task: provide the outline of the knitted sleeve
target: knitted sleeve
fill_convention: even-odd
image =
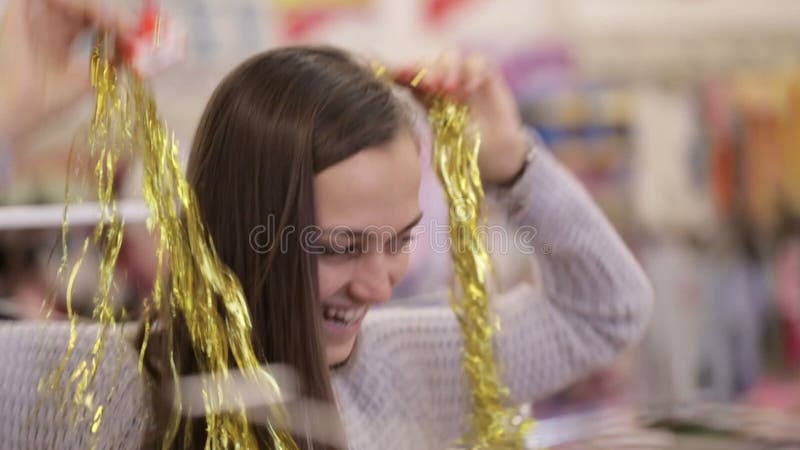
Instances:
[[[501,322],[501,330],[494,339],[501,372],[516,402],[528,402],[545,396],[612,362],[614,357],[640,336],[648,319],[653,296],[651,286],[640,267],[613,228],[577,181],[548,153],[540,152],[505,198],[512,220],[530,238],[541,282],[536,285],[522,284],[492,299],[492,305]],[[365,322],[355,365],[386,361],[399,372],[404,385],[401,402],[410,405],[415,402],[424,423],[431,424],[427,432],[443,440],[456,437],[463,432],[469,407],[469,390],[462,372],[460,331],[454,315],[447,307],[388,308],[371,312]],[[360,373],[365,377],[382,372],[372,365],[370,370],[351,369],[350,373]],[[358,383],[382,382],[360,378]]]
[[[47,382],[39,388],[39,383],[54,374],[65,353],[70,338],[69,323],[36,321],[14,322],[0,321],[0,426],[0,448],[21,450],[68,449],[139,450],[150,425],[150,411],[145,378],[138,374],[138,354],[124,337],[120,327],[109,330],[103,359],[97,370],[92,397],[96,405],[103,405],[102,414],[97,414],[95,409],[79,407],[72,403],[74,389],[51,391]],[[80,362],[91,355],[100,327],[93,324],[79,324],[73,354],[66,364],[61,386],[65,386],[69,377]],[[97,426],[96,434],[91,430]]]

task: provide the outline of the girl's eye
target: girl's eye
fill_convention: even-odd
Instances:
[[[414,236],[407,234],[408,235],[399,236],[390,246],[391,253],[398,253],[402,252],[407,251],[410,245],[414,240]]]
[[[355,256],[360,253],[359,247],[354,243],[350,243],[344,246],[334,246],[326,245],[322,247],[322,256],[346,257],[350,257]]]

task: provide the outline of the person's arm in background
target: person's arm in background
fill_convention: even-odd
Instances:
[[[78,57],[74,54],[73,47],[76,40],[81,34],[95,27],[123,35],[132,29],[134,22],[132,17],[102,0],[8,0],[0,26],[0,151],[33,130],[39,122],[70,105],[88,91],[90,86],[89,63],[86,56]]]

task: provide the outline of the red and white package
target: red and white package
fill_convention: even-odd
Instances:
[[[121,38],[120,47],[123,61],[132,67],[138,75],[145,78],[153,75],[176,63],[184,58],[185,54],[187,34],[185,29],[178,23],[149,3],[143,9],[135,34]]]

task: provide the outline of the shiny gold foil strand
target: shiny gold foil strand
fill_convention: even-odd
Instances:
[[[120,156],[125,149],[126,136],[124,130],[114,128],[124,124],[121,120],[125,113],[120,100],[116,95],[116,86],[113,74],[113,67],[100,57],[100,46],[105,46],[108,41],[101,41],[93,51],[91,65],[92,84],[98,94],[89,136],[90,152],[98,158],[95,167],[95,178],[97,182],[97,196],[101,211],[100,219],[94,229],[93,240],[96,246],[101,249],[98,287],[93,299],[93,319],[102,325],[86,365],[81,363],[70,379],[76,386],[75,396],[77,401],[83,401],[85,407],[94,411],[91,427],[92,435],[96,436],[102,422],[104,408],[102,404],[97,404],[99,399],[95,400],[91,386],[96,375],[108,342],[108,334],[110,327],[116,323],[113,301],[113,288],[115,269],[124,236],[124,225],[116,204],[114,188],[114,182]]]
[[[170,267],[168,284],[159,269],[150,302],[158,312],[157,316],[167,319],[184,319],[200,372],[210,374],[204,393],[208,437],[205,448],[257,448],[256,439],[243,406],[238,413],[220,414],[217,409],[224,401],[221,387],[229,380],[228,364],[232,359],[248,378],[264,386],[265,396],[272,398],[280,395],[280,389],[274,378],[262,367],[252,347],[252,324],[242,288],[234,273],[221,262],[202,223],[195,195],[184,175],[178,160],[178,146],[173,136],[158,116],[154,100],[141,79],[130,71],[126,72],[129,117],[135,149],[140,152],[144,167],[143,185],[145,200],[151,215],[148,226],[158,237],[158,268],[168,257]],[[267,425],[278,449],[297,449],[296,445],[284,426]],[[169,445],[174,438],[181,415],[179,396],[176,409],[163,446]],[[287,423],[288,415],[280,406],[272,406],[272,416],[277,425]],[[171,363],[176,390],[178,386],[178,376],[173,355]],[[169,327],[173,320],[168,320],[162,325]],[[166,330],[170,338],[175,330]]]
[[[64,276],[69,266],[68,241],[67,239],[69,227],[68,213],[70,204],[74,201],[80,201],[80,199],[74,200],[72,196],[71,184],[70,183],[75,161],[76,147],[74,139],[68,153],[67,166],[65,181],[64,206],[62,213],[62,221],[60,233],[60,238],[61,256],[59,260],[59,266],[56,273],[56,280],[49,289],[41,310],[43,319],[48,320],[51,318],[56,305],[56,301],[59,294],[60,282],[64,281]],[[40,390],[45,389],[40,385]],[[88,238],[86,242],[88,246]]]
[[[87,409],[91,417],[92,447],[96,447],[96,433],[100,430],[104,409],[100,399],[95,398],[92,385],[107,343],[106,331],[114,322],[113,306],[111,302],[114,269],[122,240],[122,224],[114,200],[114,175],[121,150],[132,142],[142,153],[146,169],[145,182],[146,198],[155,219],[149,222],[151,228],[158,228],[160,241],[158,256],[160,269],[168,253],[174,266],[170,274],[171,288],[167,302],[163,301],[163,278],[159,269],[152,302],[164,318],[181,315],[186,319],[201,369],[215,377],[205,390],[209,427],[206,448],[255,448],[255,440],[243,408],[238,414],[217,414],[214,408],[222,402],[219,386],[227,379],[228,351],[245,373],[265,387],[265,394],[279,395],[277,383],[259,364],[253,352],[250,339],[252,328],[241,288],[232,273],[220,263],[202,227],[194,198],[177,161],[177,145],[157,117],[153,100],[140,80],[126,71],[123,78],[129,85],[124,98],[118,87],[118,72],[106,55],[105,39],[100,39],[92,55],[92,82],[98,97],[90,134],[90,147],[98,158],[95,173],[97,179],[101,218],[91,238],[102,247],[99,287],[94,299],[93,317],[103,324],[89,358],[79,361],[69,378],[69,385],[74,391],[72,403]],[[77,319],[72,307],[73,286],[89,244],[88,238],[71,270],[67,286],[67,307],[70,320],[70,336],[65,356],[50,380],[51,391],[58,391],[68,361],[74,352],[77,336]],[[288,432],[270,427],[277,449],[297,449]],[[65,208],[62,232],[64,254],[59,272],[65,272],[67,266],[66,245],[67,212]],[[282,409],[273,406],[273,417],[282,421],[288,417]],[[216,300],[221,300],[228,320],[221,319]],[[181,412],[176,410],[171,428],[177,427]],[[178,375],[172,360],[172,372],[178,387]],[[185,214],[187,227],[183,227],[181,212]]]
[[[452,254],[458,282],[457,287],[463,299],[459,302],[454,294],[450,302],[458,318],[464,338],[463,350],[465,371],[470,383],[473,410],[471,431],[460,443],[476,449],[524,448],[525,438],[535,424],[533,419],[505,406],[510,403],[508,389],[503,386],[498,374],[492,344],[493,327],[491,322],[486,278],[495,271],[477,231],[479,226],[483,191],[477,160],[481,138],[475,133],[471,139],[468,132],[469,120],[468,108],[449,99],[428,97],[429,117],[434,136],[434,165],[448,199]],[[385,65],[377,60],[371,60],[370,65],[376,77],[390,83],[392,77]],[[423,67],[407,84],[416,89],[429,71]],[[495,324],[499,329],[499,320]]]
[[[471,430],[463,439],[463,443],[473,449],[524,449],[525,437],[533,427],[533,419],[520,416],[518,412],[510,407],[509,391],[502,383],[496,363],[492,343],[494,331],[487,289],[487,278],[492,271],[491,261],[479,234],[482,202],[484,197],[477,160],[480,143],[480,136],[469,137],[469,113],[467,107],[445,98],[435,98],[430,106],[429,115],[434,135],[434,164],[448,199],[452,257],[455,269],[457,282],[452,300],[452,305],[462,329],[464,370],[470,384],[472,409]]]
[[[98,57],[98,50],[93,51],[91,67],[92,83],[97,91],[110,94],[98,97],[94,116],[90,129],[90,153],[97,158],[95,175],[100,216],[91,237],[87,237],[70,271],[66,288],[66,304],[70,333],[65,354],[58,366],[45,383],[40,383],[40,391],[47,385],[50,393],[62,393],[61,404],[62,411],[68,401],[73,406],[70,417],[75,427],[79,419],[90,418],[89,429],[91,433],[90,448],[95,448],[97,444],[97,435],[103,419],[104,407],[96,398],[92,386],[107,346],[107,331],[115,322],[113,302],[113,284],[114,270],[123,239],[123,224],[117,208],[114,193],[114,178],[120,153],[112,128],[116,121],[114,115],[121,115],[120,104],[115,98],[115,84],[102,74],[109,69]],[[101,252],[98,288],[93,298],[93,319],[101,324],[96,341],[89,354],[79,359],[62,389],[62,381],[69,361],[73,356],[77,339],[78,317],[73,308],[73,292],[74,284],[88,250],[90,240]],[[60,280],[68,266],[67,231],[69,226],[67,218],[70,198],[68,187],[66,191],[62,227],[62,256],[57,276]]]

